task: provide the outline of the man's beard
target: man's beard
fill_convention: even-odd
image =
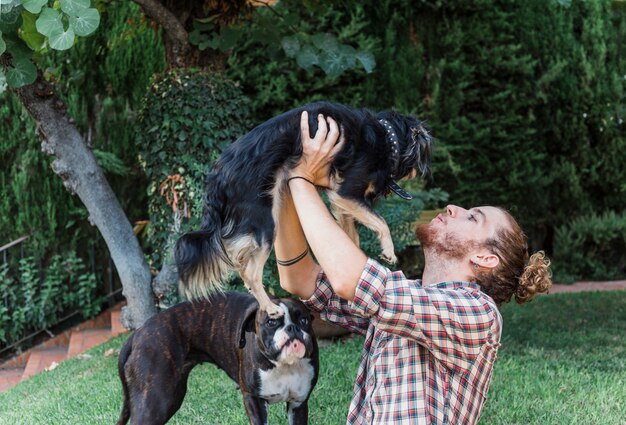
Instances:
[[[416,226],[415,235],[420,242],[424,251],[432,249],[435,254],[444,258],[456,260],[461,260],[466,258],[467,256],[476,245],[476,241],[463,241],[455,235],[446,234],[442,242],[438,236],[439,231],[428,223],[422,224]]]

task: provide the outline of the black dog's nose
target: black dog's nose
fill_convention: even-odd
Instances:
[[[290,324],[285,327],[285,332],[292,333],[297,333],[298,329],[294,324]]]

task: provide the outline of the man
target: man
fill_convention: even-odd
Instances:
[[[516,222],[506,211],[493,207],[481,207],[468,210],[452,205],[428,224],[420,226],[415,230],[425,253],[425,268],[421,281],[408,280],[401,272],[393,272],[365,255],[337,224],[325,206],[315,187],[329,185],[329,164],[342,147],[336,122],[318,116],[319,127],[314,139],[309,138],[308,116],[304,112],[301,121],[303,156],[292,172],[289,184],[291,196],[287,196],[280,213],[275,247],[282,287],[301,298],[325,320],[339,324],[366,337],[347,422],[351,424],[471,424],[478,422],[488,389],[501,335],[502,321],[498,306],[509,301],[513,294],[520,303],[528,301],[538,292],[546,292],[551,283],[547,259],[540,252],[528,259],[526,239]],[[306,252],[307,242],[320,265]]]

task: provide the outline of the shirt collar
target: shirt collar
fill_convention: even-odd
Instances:
[[[440,289],[452,289],[465,288],[469,288],[473,290],[480,291],[481,289],[479,285],[475,282],[453,281],[448,281],[444,282],[433,285],[429,286]]]

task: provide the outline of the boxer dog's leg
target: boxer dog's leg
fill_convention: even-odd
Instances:
[[[308,425],[308,400],[303,401],[302,403],[288,402],[287,407],[288,421],[289,425]]]
[[[267,402],[259,398],[244,392],[243,397],[244,405],[251,425],[267,425],[267,418],[268,414],[267,409]]]

